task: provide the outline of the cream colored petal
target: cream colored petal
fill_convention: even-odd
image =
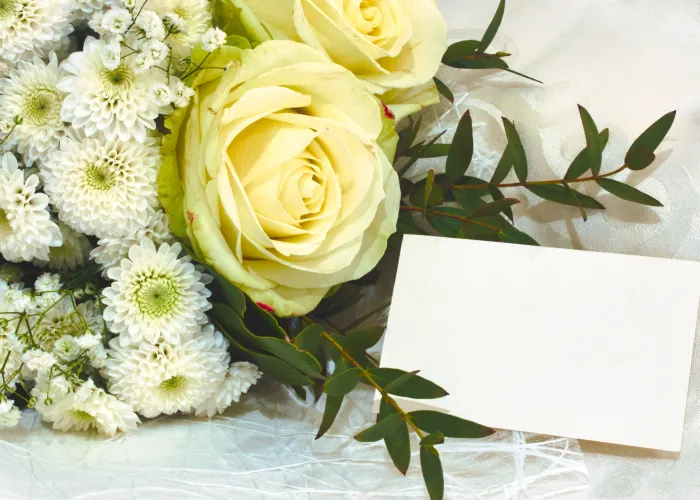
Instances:
[[[272,289],[266,290],[253,289],[244,287],[243,291],[249,295],[251,299],[257,303],[262,303],[273,309],[276,315],[283,317],[290,316],[298,316],[306,314],[316,308],[320,302],[328,292],[329,287],[323,288],[293,288],[278,286]]]
[[[286,39],[299,41],[294,25],[292,17],[295,0],[277,0],[273,1],[267,0],[246,0],[246,3],[252,12],[257,16],[260,21],[271,33],[275,39]]]
[[[418,112],[428,106],[439,103],[440,99],[440,95],[432,79],[428,83],[407,89],[393,89],[380,96],[380,98],[394,115],[396,123],[398,123],[407,116]]]

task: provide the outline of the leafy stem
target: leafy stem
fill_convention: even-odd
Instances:
[[[324,330],[320,336],[326,340],[351,364],[360,371],[361,376],[373,387],[380,393],[383,400],[394,409],[413,430],[421,440],[425,437],[424,433],[414,424],[409,414],[404,411],[398,404],[374,379],[369,371],[363,367],[352,356],[349,352],[345,349],[329,334]]]
[[[574,179],[565,179],[525,182],[506,183],[491,185],[498,188],[505,188],[524,187],[542,185],[553,185],[565,183],[577,183],[594,181],[613,176],[629,168],[626,164],[609,173],[596,175]],[[490,184],[485,183],[483,184],[449,185],[442,185],[441,188],[446,189],[488,189]]]
[[[402,205],[400,208],[401,211],[416,212],[425,213],[431,215],[456,219],[468,224],[473,224],[481,226],[494,231],[497,233],[501,231],[499,228],[489,224],[479,221],[477,221],[469,217],[458,215],[431,209],[424,210],[420,208]],[[459,188],[455,186],[453,189]]]

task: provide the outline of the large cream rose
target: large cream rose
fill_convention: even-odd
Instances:
[[[225,46],[226,58],[235,60],[228,70],[206,70],[193,83],[196,93],[188,109],[177,111],[166,125],[173,131],[164,141],[165,159],[159,180],[160,194],[176,233],[185,229],[197,254],[254,299],[269,306],[279,315],[301,315],[313,309],[332,286],[363,276],[375,266],[386,249],[387,239],[395,230],[400,198],[398,178],[377,140],[383,134],[395,139],[393,131],[383,130],[382,105],[352,74],[309,47],[290,41],[266,41],[253,50],[240,51]],[[226,65],[220,53],[211,66]]]
[[[400,116],[417,111],[423,106],[437,102],[439,97],[432,79],[437,72],[441,59],[447,48],[445,21],[434,0],[230,0],[234,8],[249,10],[256,16],[272,38],[295,40],[311,46],[354,73],[365,82],[374,94],[384,95],[383,99]],[[407,92],[399,91],[413,89]]]

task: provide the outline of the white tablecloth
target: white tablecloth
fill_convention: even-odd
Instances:
[[[576,210],[543,202],[518,192],[524,202],[516,210],[516,224],[546,245],[689,259],[700,258],[700,63],[700,27],[697,0],[509,0],[505,21],[493,47],[512,53],[511,66],[546,82],[541,86],[504,73],[443,71],[441,75],[457,92],[457,105],[429,110],[424,115],[438,127],[452,127],[463,110],[471,108],[478,127],[476,173],[489,174],[505,144],[499,118],[503,114],[516,121],[528,150],[534,177],[561,176],[574,155],[584,144],[576,107],[577,102],[589,108],[600,128],[610,127],[611,137],[603,168],[617,169],[631,140],[659,116],[672,109],[679,109],[677,122],[655,166],[628,179],[665,203],[664,209],[650,209],[623,202],[603,193],[600,198],[609,210],[594,214],[584,224]],[[371,420],[371,392],[359,390],[344,407],[336,424],[322,440],[313,441],[323,407],[302,404],[282,388],[268,381],[254,390],[244,403],[215,419],[171,418],[150,421],[133,434],[109,438],[54,432],[30,413],[15,431],[0,434],[0,500],[24,499],[119,500],[242,499],[427,498],[414,452],[414,463],[406,479],[394,470],[381,444],[354,443],[351,436]],[[577,441],[503,431],[481,442],[451,441],[441,447],[446,473],[446,497],[465,499],[700,499],[700,367],[695,359],[683,452],[679,457],[663,457],[648,451],[583,443],[583,455]],[[497,4],[496,0],[438,0],[448,19],[451,40],[480,37]],[[542,398],[556,398],[556,394],[532,394],[532,405]],[[595,195],[598,189],[590,185],[585,191]],[[416,175],[432,164],[420,165]]]

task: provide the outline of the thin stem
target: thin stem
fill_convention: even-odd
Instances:
[[[494,231],[498,233],[500,229],[494,226],[478,221],[477,221],[465,216],[461,216],[444,212],[429,209],[424,211],[423,209],[416,207],[405,206],[401,206],[399,210],[404,211],[426,213],[432,215],[441,216],[456,219],[469,224],[473,224],[485,227]]]
[[[383,311],[388,308],[392,304],[390,299],[388,302],[377,308],[369,312],[356,320],[352,322],[348,325],[346,327],[347,330],[351,329],[361,324],[368,319],[378,313]]]
[[[308,317],[307,320],[311,323],[320,323],[329,326],[336,331],[341,335],[345,336],[348,329],[352,327],[341,328],[334,323],[330,320],[326,318]],[[367,352],[364,352],[365,356],[377,367],[379,366],[379,360]]]
[[[181,80],[185,80],[190,76],[196,72],[201,69],[202,66],[207,59],[211,54],[211,52],[206,55],[198,65],[191,71],[185,75],[181,77]]]
[[[371,386],[375,388],[381,395],[383,400],[388,404],[393,407],[395,411],[401,415],[404,420],[413,430],[418,436],[422,440],[424,436],[423,432],[414,424],[409,414],[404,411],[398,404],[373,378],[369,371],[364,368],[338,343],[327,332],[323,331],[321,336],[325,339],[339,351],[341,355],[351,363],[354,367],[359,369],[361,374]]]
[[[613,176],[623,171],[629,167],[625,164],[616,170],[605,174],[602,174],[570,180],[564,179],[542,181],[524,182],[498,184],[494,187],[501,188],[526,187],[530,186],[562,184],[562,182],[571,183],[577,183],[593,181]],[[490,184],[469,184],[467,185],[450,185],[440,186],[441,188],[448,189],[487,189]]]

